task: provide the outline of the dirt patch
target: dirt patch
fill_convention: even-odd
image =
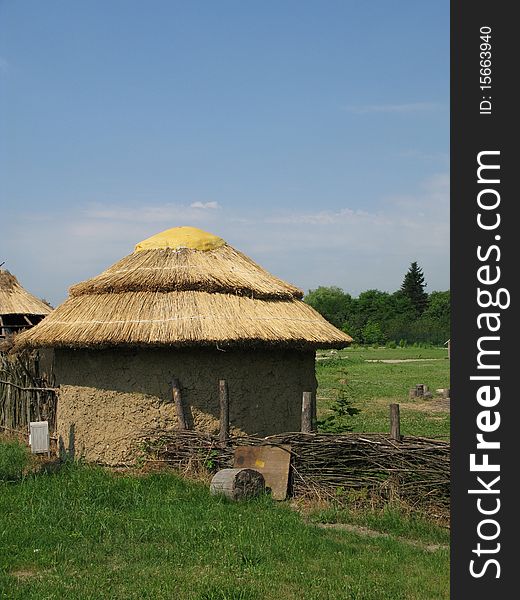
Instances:
[[[425,401],[419,402],[414,401],[407,403],[400,404],[401,410],[413,410],[423,412],[450,412],[450,398],[437,398],[429,401]]]
[[[393,536],[387,533],[382,532],[365,527],[351,524],[321,523],[315,525],[323,529],[329,529],[339,531],[345,531],[366,537],[394,539],[402,543],[422,549],[428,552],[434,552],[440,549],[448,549],[449,546],[442,544],[429,544],[417,540],[413,540],[399,536]]]
[[[11,575],[21,581],[24,580],[28,579],[32,577],[36,577],[40,575],[40,572],[39,572],[35,570],[26,569],[24,570],[18,570],[11,572]]]
[[[445,361],[445,358],[418,358],[416,359],[365,359],[365,361],[363,362],[374,363],[396,364],[400,363],[419,362],[441,361]]]

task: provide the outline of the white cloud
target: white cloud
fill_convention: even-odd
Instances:
[[[216,201],[212,201],[203,203],[203,202],[198,201],[191,204],[190,205],[191,208],[206,209],[219,209],[220,205]]]
[[[0,240],[2,260],[9,259],[9,268],[20,276],[28,289],[56,303],[64,300],[69,285],[95,275],[132,251],[136,243],[162,230],[179,225],[194,225],[220,236],[275,274],[307,290],[322,285],[338,285],[353,294],[372,288],[392,291],[398,288],[411,261],[417,260],[424,270],[429,290],[449,288],[449,175],[444,173],[432,177],[411,193],[383,197],[375,209],[356,207],[346,195],[343,207],[309,211],[297,209],[259,213],[245,207],[235,211],[206,209],[191,205],[159,204],[152,206],[93,204],[53,216],[53,220],[43,222],[35,218],[35,214],[20,217]]]
[[[368,216],[371,214],[361,210],[353,210],[349,208],[343,208],[336,211],[325,210],[317,213],[295,213],[279,216],[269,217],[265,219],[265,223],[282,224],[297,224],[320,225],[333,225],[338,223],[351,221],[359,217],[360,218]]]
[[[320,285],[338,285],[352,293],[373,288],[392,291],[398,288],[406,271],[414,259],[424,268],[429,290],[449,288],[449,175],[441,174],[429,179],[413,194],[383,198],[375,210],[364,210],[348,205],[340,209],[315,211],[295,211],[266,216],[262,221],[233,232],[233,242],[270,270],[305,289],[314,288]]]
[[[298,226],[302,229],[309,229],[309,235],[318,231],[327,231],[331,234],[338,227],[345,231],[345,227],[353,228],[347,233],[350,237],[354,236],[371,239],[375,244],[374,235],[378,228],[386,229],[388,233],[394,234],[403,228],[415,229],[422,228],[426,229],[435,226],[437,220],[433,215],[439,215],[439,221],[446,225],[448,224],[449,196],[449,174],[440,174],[432,177],[423,183],[419,191],[414,194],[389,196],[381,201],[381,207],[377,210],[369,211],[347,207],[336,210],[324,210],[317,212],[294,212],[265,217],[264,222],[275,225],[289,225]],[[431,218],[431,225],[426,224]],[[328,242],[323,240],[324,245]]]
[[[107,205],[99,203],[93,203],[84,209],[84,213],[85,217],[94,219],[112,221],[120,221],[140,223],[151,223],[164,224],[165,228],[186,224],[186,221],[198,222],[207,218],[207,216],[201,209],[214,209],[221,208],[217,202],[209,202],[205,203],[195,202],[188,206],[179,204],[169,203],[158,205],[138,205],[134,206],[116,205]]]

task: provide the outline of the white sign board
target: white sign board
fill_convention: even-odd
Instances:
[[[29,445],[30,443],[32,453],[49,453],[50,449],[49,430],[47,421],[43,421],[39,422],[30,422],[30,428]]]

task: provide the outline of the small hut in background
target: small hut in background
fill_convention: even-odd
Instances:
[[[172,397],[171,380],[178,379],[189,428],[216,434],[219,428],[219,379],[228,381],[231,431],[261,436],[300,429],[302,392],[316,392],[315,348],[343,348],[353,341],[301,300],[304,292],[272,275],[218,237],[190,227],[179,227],[160,233],[138,244],[133,252],[96,277],[71,287],[69,298],[41,323],[17,338],[20,348],[54,347],[55,351],[55,375],[60,388],[56,429],[65,446],[88,459],[116,465],[130,458],[138,439],[177,428],[179,423]]]
[[[8,271],[0,269],[0,341],[11,335],[25,330],[37,324],[48,314],[52,311],[51,307],[43,301],[26,291],[19,283],[15,276]]]

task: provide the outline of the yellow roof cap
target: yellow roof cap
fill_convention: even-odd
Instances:
[[[213,250],[222,246],[226,243],[223,239],[200,229],[188,226],[182,226],[169,229],[148,238],[138,243],[135,247],[135,252],[152,249],[158,249],[171,248],[175,249],[186,248],[202,251],[208,251]]]

